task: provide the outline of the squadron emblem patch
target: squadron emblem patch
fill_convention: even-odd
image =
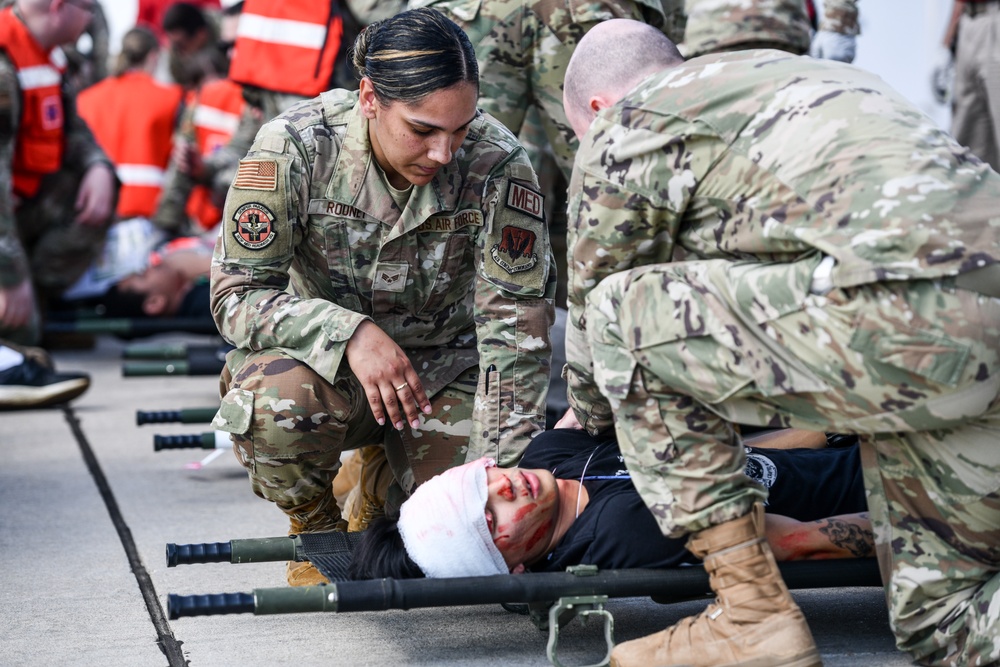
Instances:
[[[274,225],[274,215],[265,205],[255,202],[250,202],[239,207],[232,218],[236,224],[235,229],[232,233],[237,242],[244,247],[251,250],[260,250],[271,244],[277,235]]]
[[[527,271],[535,267],[539,260],[534,250],[534,245],[536,238],[535,232],[514,226],[507,226],[502,229],[501,241],[491,248],[491,255],[496,264],[512,275],[520,272]]]

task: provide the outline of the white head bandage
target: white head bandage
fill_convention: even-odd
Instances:
[[[494,544],[485,520],[485,507],[488,494],[486,468],[496,466],[494,459],[482,458],[446,471],[421,484],[401,507],[398,528],[409,556],[429,578],[480,576],[510,573],[501,553]]]

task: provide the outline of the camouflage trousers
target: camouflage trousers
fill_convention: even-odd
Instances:
[[[17,208],[16,215],[18,233],[28,259],[30,275],[40,307],[44,309],[49,299],[58,297],[84,274],[87,269],[101,254],[109,225],[89,226],[76,224],[74,204],[83,173],[77,169],[67,166],[61,170],[44,177],[39,195],[24,202]],[[40,312],[27,326],[16,329],[0,329],[0,336],[27,345],[37,344],[41,336],[41,323]]]
[[[563,81],[568,63],[577,44],[584,34],[601,21],[616,18],[634,19],[663,27],[662,15],[633,0],[605,0],[599,3],[586,3],[543,0],[539,2],[498,2],[481,11],[474,21],[465,21],[451,9],[452,2],[432,3],[431,6],[447,14],[472,36],[480,68],[480,106],[517,134],[521,131],[529,107],[534,109],[551,146],[556,161],[568,181],[578,144],[566,117],[562,101]],[[499,12],[499,16],[488,15],[490,11]]]
[[[409,493],[416,485],[449,468],[464,463],[472,425],[472,412],[479,368],[471,367],[431,397],[432,413],[420,416],[421,428],[399,431],[379,425],[373,417],[362,387],[352,374],[339,379],[332,385],[307,366],[277,349],[246,354],[239,350],[231,352],[220,380],[223,401],[213,426],[231,433],[236,457],[247,470],[253,491],[305,524],[305,533],[333,529],[341,522],[340,509],[333,500],[332,481],[340,465],[342,451],[375,444],[384,445],[389,465],[404,493]]]
[[[610,276],[588,295],[585,314],[596,382],[613,407],[619,443],[636,486],[666,535],[677,536],[743,515],[764,492],[741,473],[745,460],[734,423],[861,434],[866,485],[896,645],[927,665],[994,664],[1000,653],[1000,300],[953,287],[950,280],[880,283],[815,295],[809,290],[815,259],[792,264],[743,264],[717,260],[650,266]]]

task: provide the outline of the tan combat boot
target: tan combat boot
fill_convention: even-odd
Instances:
[[[789,594],[764,535],[763,505],[757,504],[749,514],[692,535],[687,546],[690,551],[703,559],[716,600],[699,615],[685,619],[661,632],[616,646],[611,655],[611,667],[819,667],[822,663],[810,631],[802,613]]]
[[[369,446],[361,449],[361,467],[358,494],[348,515],[348,532],[358,532],[366,530],[374,519],[385,515],[385,507],[388,490],[394,479],[387,460],[383,446]]]
[[[333,531],[345,531],[347,526],[340,513],[331,485],[324,494],[309,502],[286,511],[290,520],[289,535]],[[310,561],[288,561],[286,568],[286,581],[291,586],[308,586],[331,583]]]

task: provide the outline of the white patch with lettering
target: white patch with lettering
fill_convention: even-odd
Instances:
[[[506,205],[509,208],[520,211],[536,219],[544,222],[544,197],[531,189],[512,181],[508,185]]]

